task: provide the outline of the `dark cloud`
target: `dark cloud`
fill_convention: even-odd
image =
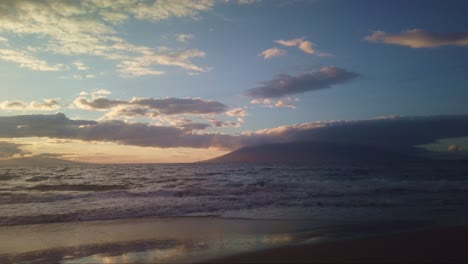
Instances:
[[[222,113],[228,110],[228,107],[222,103],[215,101],[205,100],[198,98],[166,98],[162,99],[152,98],[135,98],[130,101],[130,104],[135,105],[145,106],[152,109],[157,109],[160,113],[168,115],[181,114],[209,114]]]
[[[185,130],[191,131],[194,130],[203,130],[211,126],[209,125],[211,124],[202,123],[198,123],[192,122],[194,123],[189,123],[181,124],[180,127],[181,128]]]
[[[103,97],[99,98],[91,99],[87,99],[83,97],[78,97],[80,98],[75,99],[74,104],[78,107],[83,109],[94,110],[108,110],[114,107],[121,105],[128,104],[128,102],[119,100],[111,100]]]
[[[73,102],[77,107],[90,110],[110,110],[114,108],[120,107],[117,112],[125,116],[132,116],[145,115],[150,111],[156,111],[160,114],[170,115],[183,114],[217,114],[225,112],[229,109],[225,104],[215,101],[205,100],[198,98],[134,98],[130,101],[116,100],[111,100],[103,97],[90,99],[79,97]]]
[[[282,74],[278,75],[272,80],[262,82],[260,86],[247,90],[244,94],[249,97],[254,98],[276,98],[288,95],[329,88],[333,85],[345,83],[354,79],[360,75],[337,67],[323,67],[317,72],[304,74],[297,76],[291,76],[287,74]]]
[[[403,31],[398,34],[388,34],[382,31],[375,31],[370,35],[365,37],[365,41],[366,40],[370,42],[391,44],[405,46],[413,48],[428,48],[444,46],[468,46],[468,32],[456,33],[435,33],[417,29]]]
[[[63,113],[52,115],[26,115],[18,116],[0,117],[0,138],[43,137],[62,139],[74,139],[86,141],[97,141],[114,142],[119,144],[165,148],[174,147],[208,148],[210,147],[231,149],[239,147],[241,143],[238,138],[228,135],[215,133],[211,134],[198,134],[192,133],[192,130],[206,128],[207,124],[185,122],[182,127],[162,126],[156,126],[148,124],[138,123],[129,123],[121,121],[101,121],[101,122],[82,120],[72,120],[67,118]]]
[[[0,158],[9,158],[15,156],[13,155],[18,155],[22,156],[26,154],[29,154],[29,152],[23,151],[20,147],[24,145],[22,144],[18,144],[7,142],[0,142]]]
[[[346,121],[330,121],[302,124],[291,126],[285,126],[272,129],[268,129],[257,132],[257,136],[260,136],[260,140],[270,142],[307,141],[316,141],[349,144],[364,145],[378,147],[400,151],[410,151],[414,146],[432,143],[440,139],[462,137],[468,136],[468,115],[446,115],[444,116],[408,117],[389,117],[366,120]]]
[[[412,151],[414,146],[433,143],[438,140],[447,138],[468,137],[468,115],[457,115],[414,117],[390,117],[366,120],[344,121],[327,121],[285,126],[237,135],[231,135],[216,133],[193,133],[199,129],[206,128],[207,124],[187,122],[174,126],[156,126],[148,124],[117,121],[100,121],[72,120],[61,114],[54,115],[35,115],[0,117],[0,138],[43,137],[59,139],[74,139],[86,141],[102,141],[130,145],[166,148],[179,147],[235,149],[247,145],[266,143],[304,141],[313,141],[362,145],[385,148],[397,151]]]

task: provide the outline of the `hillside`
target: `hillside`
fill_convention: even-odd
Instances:
[[[67,165],[76,165],[87,164],[85,163],[77,162],[60,159],[43,157],[27,157],[23,158],[18,158],[6,160],[1,160],[0,162],[0,166],[46,166]]]
[[[295,142],[291,143],[278,143],[244,147],[219,157],[209,160],[203,162],[208,163],[341,163],[391,161],[400,160],[407,160],[420,159],[403,154],[392,152],[376,148],[366,146],[350,145],[342,145],[329,143],[307,142]]]

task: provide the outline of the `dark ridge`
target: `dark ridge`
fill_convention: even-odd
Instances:
[[[0,166],[47,166],[52,165],[50,166],[61,165],[80,165],[89,164],[87,163],[78,162],[66,160],[54,158],[41,157],[33,156],[34,157],[17,158],[6,160],[0,160]]]
[[[251,146],[244,147],[219,157],[209,160],[203,162],[206,163],[311,163],[315,164],[324,163],[355,163],[364,162],[368,163],[377,162],[408,161],[421,160],[426,160],[419,157],[411,156],[405,153],[394,152],[374,147],[357,145],[346,145],[330,143],[314,142],[292,142],[290,143],[279,143]]]

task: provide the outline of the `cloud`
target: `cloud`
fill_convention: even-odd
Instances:
[[[365,37],[365,40],[376,43],[381,43],[398,45],[405,46],[413,48],[429,48],[445,46],[468,46],[468,32],[458,33],[435,33],[422,30],[418,29],[414,29],[410,30],[403,31],[398,34],[388,34],[383,31],[375,31],[370,35]]]
[[[78,98],[73,101],[74,105],[81,109],[91,110],[95,110],[104,111],[123,104],[127,104],[127,102],[126,101],[118,100],[112,100],[105,98],[104,98],[87,99],[83,97]]]
[[[216,127],[222,128],[227,127],[238,127],[242,124],[232,121],[225,121],[215,118],[207,118],[207,120],[208,120]]]
[[[276,98],[288,95],[329,88],[333,85],[349,82],[359,76],[359,74],[345,70],[345,69],[329,66],[331,67],[322,67],[318,72],[308,73],[297,76],[291,76],[287,74],[282,74],[278,75],[272,80],[262,82],[260,86],[247,90],[244,94],[249,97],[254,98]]]
[[[71,63],[77,68],[75,69],[82,71],[87,70],[90,68],[88,67],[83,63],[81,62],[76,61],[78,62]]]
[[[82,96],[81,96],[74,100],[74,105],[77,107],[82,109],[106,111],[115,108],[111,115],[115,117],[119,115],[130,116],[146,115],[153,110],[157,113],[151,112],[154,115],[162,114],[166,115],[189,114],[218,114],[226,112],[229,108],[224,104],[216,101],[206,100],[199,98],[136,98],[136,97],[129,101],[121,100],[113,100],[102,97],[88,99]]]
[[[22,68],[27,68],[31,70],[40,71],[62,71],[68,68],[63,64],[59,64],[51,65],[46,61],[37,58],[25,51],[14,50],[10,49],[0,49],[0,60],[17,63]]]
[[[140,123],[131,123],[120,121],[104,121],[72,120],[60,113],[53,115],[31,115],[0,117],[0,138],[43,137],[66,140],[101,141],[129,145],[166,148],[178,147],[234,149],[247,145],[267,143],[312,141],[342,144],[351,144],[369,146],[404,152],[413,151],[415,146],[433,143],[441,139],[463,137],[468,136],[468,115],[457,115],[414,117],[391,117],[363,120],[339,121],[325,121],[285,126],[244,133],[240,135],[231,135],[216,133],[193,133],[197,130],[206,128],[207,124],[195,123],[190,120],[181,120],[179,126],[158,126]]]
[[[251,4],[262,1],[260,0],[238,0],[237,2],[240,4],[245,5]]]
[[[178,17],[185,17],[196,18],[200,12],[211,9],[215,5],[215,0],[165,0],[151,1],[141,0],[119,1],[98,0],[78,1],[62,1],[48,0],[40,1],[18,0],[16,1],[0,1],[0,32],[7,34],[13,38],[22,39],[26,36],[43,40],[33,46],[21,47],[21,50],[0,49],[0,60],[15,62],[22,67],[42,71],[58,71],[67,69],[66,65],[60,64],[51,65],[45,61],[37,58],[37,54],[44,53],[48,54],[72,56],[94,56],[117,61],[117,71],[125,77],[137,77],[147,75],[157,75],[164,74],[163,70],[153,68],[158,65],[177,67],[198,72],[208,72],[209,68],[195,65],[190,58],[202,57],[206,54],[196,49],[173,49],[139,45],[134,45],[121,37],[125,34],[120,34],[113,25],[132,19],[147,21],[156,21]],[[85,66],[75,61],[74,66],[79,70],[84,70]]]
[[[146,20],[151,20],[155,21],[167,19],[173,17],[189,17],[196,18],[196,16],[199,12],[204,11],[211,9],[214,5],[216,1],[210,0],[161,0],[157,1],[152,1],[149,3],[141,1],[137,4],[132,5],[129,10],[136,18]]]
[[[222,103],[215,101],[208,100],[204,100],[200,98],[165,98],[161,99],[157,98],[134,98],[128,103],[135,105],[145,106],[151,109],[155,109],[164,114],[168,115],[181,114],[181,113],[188,114],[216,114],[222,113],[228,110],[228,106]]]
[[[290,108],[294,109],[297,107],[291,102],[296,102],[301,100],[298,98],[293,98],[288,97],[277,100],[267,99],[260,99],[262,98],[252,100],[250,103],[253,104],[261,104],[266,107],[273,108]]]
[[[232,109],[226,112],[227,115],[233,117],[243,117],[248,116],[248,112],[244,109],[239,107],[239,108]]]
[[[7,110],[7,111],[16,110],[21,110],[42,111],[52,111],[60,109],[61,105],[60,101],[57,99],[43,99],[43,102],[41,102],[31,101],[30,103],[26,103],[21,101],[6,101],[0,102],[0,109]]]
[[[129,123],[115,120],[98,122],[94,121],[80,120],[72,120],[68,118],[63,114],[59,113],[54,115],[31,115],[0,117],[0,137],[4,138],[41,137],[60,139],[73,139],[85,141],[93,141],[114,142],[120,144],[150,147],[170,148],[175,147],[208,148],[221,148],[231,149],[239,147],[239,141],[233,136],[224,134],[214,133],[196,134],[191,131],[206,125],[196,124],[187,124],[185,128],[181,128],[168,126],[157,126],[140,123]]]
[[[315,51],[312,47],[312,42],[308,41],[303,41],[303,42],[298,45],[300,46],[298,46],[300,50],[304,51],[306,53],[310,54],[314,54],[315,52]]]
[[[179,51],[175,51],[168,48],[162,48],[156,53],[147,53],[142,56],[134,58],[130,60],[123,60],[117,67],[119,72],[125,77],[138,77],[146,75],[161,75],[165,73],[164,71],[153,69],[152,66],[157,65],[179,67],[190,71],[201,72],[207,72],[211,70],[206,67],[201,67],[192,63],[190,59],[198,57],[204,57],[205,53],[196,49]]]
[[[255,134],[261,142],[317,141],[344,144],[350,144],[363,145],[382,148],[397,151],[409,151],[414,150],[414,146],[433,143],[440,139],[449,138],[464,137],[468,135],[468,115],[446,115],[444,116],[406,117],[388,117],[365,120],[339,121],[326,121],[285,126],[257,131]]]
[[[187,40],[192,39],[195,37],[191,34],[177,34],[176,37],[176,39],[178,42],[185,43]]]
[[[15,156],[16,155],[23,156],[30,153],[25,151],[20,148],[24,144],[18,144],[0,141],[0,158],[10,158]]]
[[[315,54],[316,52],[313,48],[313,43],[309,41],[307,41],[302,38],[295,38],[297,39],[287,40],[279,40],[275,41],[275,42],[284,46],[289,46],[289,47],[293,46],[297,46],[299,49],[308,54]]]
[[[275,42],[285,46],[297,46],[301,44],[304,40],[301,38],[296,38],[298,39],[286,40],[279,40],[275,41]]]
[[[271,48],[264,51],[257,55],[259,56],[263,56],[264,59],[270,59],[274,57],[286,55],[287,52],[284,50],[276,48]]]

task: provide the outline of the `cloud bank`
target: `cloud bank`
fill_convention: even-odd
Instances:
[[[468,46],[468,32],[458,33],[435,33],[417,29],[403,31],[398,34],[389,34],[383,31],[375,31],[370,35],[365,37],[365,40],[376,43],[381,43],[398,45],[405,46],[413,48],[431,48],[445,46]]]
[[[323,67],[317,72],[307,73],[297,76],[291,76],[287,74],[282,74],[278,75],[272,80],[262,82],[260,86],[247,90],[244,94],[249,97],[254,98],[276,98],[294,94],[302,93],[315,90],[330,88],[331,86],[348,82],[359,76],[359,74],[336,67]]]
[[[79,108],[90,110],[98,110],[105,111],[113,109],[122,112],[127,112],[126,116],[130,116],[132,112],[135,115],[143,115],[151,112],[154,115],[162,114],[166,115],[187,114],[218,114],[226,112],[229,108],[224,104],[216,101],[206,100],[199,98],[136,98],[136,97],[129,101],[121,100],[113,100],[102,97],[88,99],[82,96],[74,100],[74,105]]]
[[[21,149],[22,144],[18,144],[6,142],[2,142],[1,140],[0,145],[0,158],[10,158],[16,155],[22,156],[26,154],[29,154],[29,152],[26,152]]]
[[[216,133],[194,133],[205,125],[192,123],[185,128],[179,127],[161,126],[139,123],[130,123],[119,121],[104,121],[72,120],[60,113],[53,115],[31,115],[0,117],[0,138],[42,137],[59,139],[114,142],[120,144],[148,147],[171,148],[178,147],[235,149],[247,145],[252,145],[268,143],[307,141],[312,141],[371,146],[397,151],[409,152],[414,150],[414,146],[433,143],[439,139],[463,137],[468,136],[468,115],[457,115],[414,117],[392,117],[364,120],[340,121],[326,121],[284,126],[252,132],[246,132],[241,135],[232,135]]]

